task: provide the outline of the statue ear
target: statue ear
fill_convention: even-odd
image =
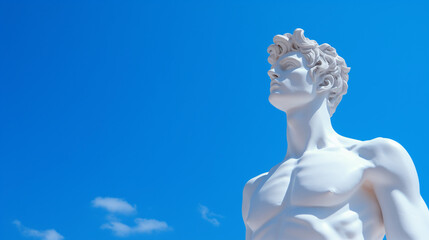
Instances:
[[[326,75],[328,76],[324,76],[323,81],[318,85],[318,89],[317,89],[319,93],[324,92],[331,89],[333,85],[334,80],[332,75]]]

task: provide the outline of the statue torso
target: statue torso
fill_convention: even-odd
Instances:
[[[369,184],[365,183],[365,170],[373,165],[367,160],[363,159],[354,151],[343,148],[327,149],[307,153],[298,159],[290,159],[277,165],[267,173],[258,177],[254,184],[249,200],[249,207],[245,221],[252,231],[252,240],[270,240],[291,239],[296,240],[313,239],[340,240],[351,239],[382,240],[384,233],[382,219],[378,204]]]

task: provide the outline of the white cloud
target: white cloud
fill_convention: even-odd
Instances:
[[[126,236],[130,234],[132,229],[129,226],[118,221],[112,221],[112,222],[104,224],[100,227],[103,229],[109,229],[113,231],[117,236]]]
[[[103,208],[112,213],[130,214],[136,212],[136,207],[131,206],[129,203],[122,199],[117,198],[105,197],[96,197],[92,202],[93,207],[98,207]]]
[[[201,217],[205,220],[209,222],[213,225],[215,226],[219,226],[220,224],[218,218],[222,218],[222,216],[215,213],[214,213],[208,209],[209,208],[205,206],[200,204],[199,207],[199,211],[201,215]]]
[[[170,229],[166,222],[159,221],[154,219],[148,219],[136,218],[135,221],[136,225],[132,227],[129,226],[118,221],[112,221],[108,223],[102,225],[101,228],[105,229],[109,229],[113,231],[115,235],[122,237],[128,236],[128,235],[136,233],[147,233],[147,234],[151,233],[155,231],[163,231],[168,230]]]
[[[100,207],[106,209],[110,214],[106,215],[108,223],[103,224],[101,227],[103,229],[108,229],[112,231],[116,236],[124,237],[133,234],[149,234],[156,231],[160,231],[171,230],[167,223],[159,220],[152,219],[134,218],[135,226],[130,226],[125,224],[118,218],[117,214],[128,214],[136,212],[136,206],[132,206],[126,201],[122,199],[117,198],[105,197],[96,197],[92,202],[93,207]]]
[[[62,240],[65,238],[55,230],[54,229],[50,229],[42,231],[34,229],[28,228],[22,225],[20,221],[16,220],[12,222],[21,232],[24,236],[34,237],[43,240]]]

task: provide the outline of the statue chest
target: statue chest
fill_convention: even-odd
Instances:
[[[348,200],[356,190],[360,187],[363,182],[364,171],[368,168],[369,164],[364,160],[349,152],[343,151],[330,152],[326,151],[316,155],[309,155],[302,158],[298,163],[294,169],[289,186],[290,190],[287,196],[287,200],[290,205],[298,206],[317,207],[327,207],[336,205]]]
[[[254,193],[250,201],[249,220],[255,220],[256,225],[260,225],[282,212],[294,207],[327,207],[334,206],[348,200],[353,194],[362,185],[364,171],[367,167],[364,161],[356,156],[348,152],[328,152],[324,151],[316,154],[308,154],[300,159],[289,162],[288,161],[279,166],[276,170],[269,173]]]

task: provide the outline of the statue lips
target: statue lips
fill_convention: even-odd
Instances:
[[[273,89],[281,87],[280,82],[279,82],[276,80],[272,80],[270,84],[270,90],[274,90]]]

